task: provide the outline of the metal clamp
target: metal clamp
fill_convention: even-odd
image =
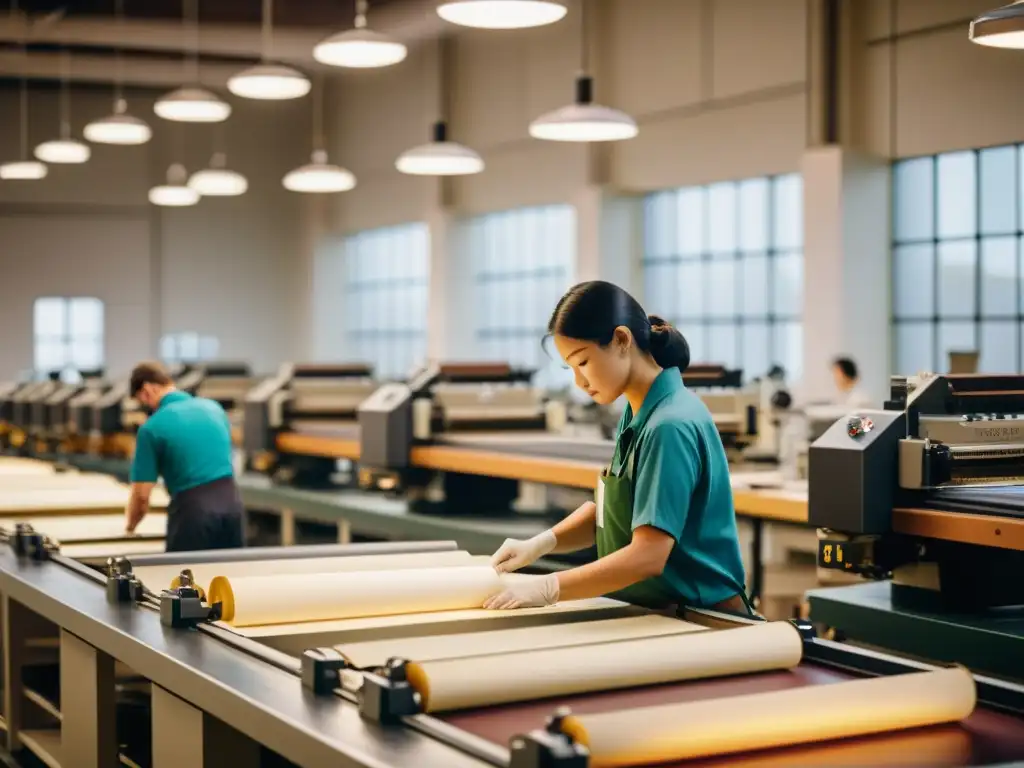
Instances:
[[[563,722],[571,713],[569,709],[564,707],[558,709],[547,721],[545,728],[535,730],[525,735],[514,736],[510,742],[510,757],[509,768],[587,768],[589,761],[589,752],[586,747],[573,741],[571,737],[563,731]]]
[[[49,547],[45,536],[35,531],[30,523],[16,523],[14,531],[10,538],[10,543],[15,554],[21,557],[25,557],[35,560],[45,560],[49,558]]]
[[[365,718],[380,723],[393,723],[404,717],[420,713],[421,705],[421,696],[407,680],[407,661],[397,658],[390,658],[380,673],[364,673],[364,679],[359,695],[360,714]]]
[[[144,592],[142,582],[135,578],[130,561],[122,556],[115,558],[107,558],[107,570],[106,593],[108,603],[114,604],[131,602],[136,603],[142,600]]]
[[[313,691],[317,695],[326,695],[341,687],[340,672],[349,667],[348,663],[338,651],[332,648],[316,648],[304,650],[301,660],[301,678],[303,687]]]
[[[184,569],[179,576],[179,585],[175,588],[162,591],[160,598],[160,618],[163,625],[176,628],[193,627],[200,623],[216,621],[220,619],[222,614],[222,603],[207,605],[203,600],[205,594],[195,585],[192,573],[189,569]]]

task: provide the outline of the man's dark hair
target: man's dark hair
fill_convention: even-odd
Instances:
[[[840,357],[833,360],[833,365],[839,368],[840,370],[847,379],[854,380],[858,380],[858,368],[856,364],[852,359],[845,357]]]
[[[129,395],[134,399],[144,385],[152,383],[161,386],[166,386],[172,384],[173,380],[160,363],[154,362],[144,362],[137,365],[131,373]]]

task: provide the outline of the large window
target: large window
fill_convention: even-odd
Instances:
[[[788,380],[799,379],[802,363],[803,248],[802,181],[800,175],[794,174],[682,188],[651,194],[646,198],[644,276],[646,309],[674,323],[689,340],[692,362],[716,363],[742,368],[747,380],[763,375],[774,365],[784,366]]]
[[[34,366],[37,374],[44,375],[70,370],[87,371],[98,371],[104,366],[104,305],[99,299],[91,297],[40,297],[35,300],[33,315],[34,353]]]
[[[203,336],[194,332],[167,333],[160,340],[161,357],[166,364],[187,364],[204,362],[217,359],[219,349],[219,342],[217,338],[212,336]]]
[[[378,378],[405,378],[413,368],[423,363],[426,356],[426,338],[429,261],[429,231],[425,224],[415,223],[364,231],[347,237],[344,244],[346,328],[346,356],[353,361],[371,363]]]
[[[468,233],[475,287],[477,352],[484,358],[542,371],[540,384],[553,386],[556,382],[545,377],[558,377],[562,367],[554,363],[542,348],[548,318],[558,300],[572,282],[576,255],[576,220],[574,207],[567,205],[552,205],[517,209],[480,216],[470,221]]]
[[[893,284],[894,372],[901,374],[947,371],[950,351],[980,351],[979,369],[986,372],[1016,372],[1022,369],[1021,335],[1022,303],[1021,235],[1024,224],[1024,193],[1022,189],[1024,144],[971,151],[962,151],[899,161],[894,165]]]

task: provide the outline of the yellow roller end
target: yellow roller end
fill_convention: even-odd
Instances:
[[[180,587],[180,577],[174,577],[171,582],[169,589],[174,591]],[[194,585],[194,588],[198,591],[200,599],[205,600],[206,596],[205,590],[198,585]]]
[[[585,727],[576,716],[568,715],[562,722],[562,732],[567,735],[575,742],[589,749],[590,747],[589,735]]]
[[[222,606],[221,613],[221,621],[230,622],[234,619],[235,613],[235,607],[233,591],[227,577],[221,576],[216,576],[211,582],[209,589],[209,601],[210,605],[220,602]]]
[[[421,664],[413,662],[409,662],[406,666],[406,673],[408,682],[419,694],[421,698],[421,708],[423,712],[429,712],[429,708],[430,690],[429,679]]]

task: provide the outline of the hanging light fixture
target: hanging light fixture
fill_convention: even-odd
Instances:
[[[44,163],[29,159],[28,144],[29,121],[27,80],[24,73],[27,68],[27,53],[24,41],[22,40],[20,50],[22,61],[22,74],[20,80],[20,160],[0,164],[0,180],[37,180],[45,178],[48,172],[48,168]],[[12,18],[16,17],[18,5],[16,0],[12,0],[11,9]]]
[[[517,29],[544,26],[557,22],[567,15],[567,8],[564,3],[553,0],[448,0],[437,7],[437,14],[446,21],[461,26],[490,29]]]
[[[969,37],[971,41],[978,44],[992,47],[1012,49],[1024,49],[1024,0],[1018,0],[1012,4],[984,13],[973,20],[970,26]]]
[[[200,199],[200,194],[185,184],[187,173],[182,164],[171,164],[168,170],[165,184],[154,187],[149,190],[148,199],[154,205],[169,207],[185,207],[197,204]]]
[[[209,168],[198,171],[191,176],[188,181],[188,186],[204,197],[226,197],[243,195],[248,189],[248,181],[244,175],[226,168],[226,157],[224,153],[218,151],[213,154]]]
[[[352,190],[356,185],[356,178],[349,170],[329,163],[327,153],[323,146],[323,118],[322,111],[323,87],[322,78],[318,78],[313,100],[313,142],[314,148],[310,163],[289,172],[283,179],[283,186],[290,191],[306,193],[338,193]]]
[[[366,17],[368,6],[367,0],[357,0],[354,29],[338,33],[327,38],[316,45],[313,52],[314,58],[320,63],[331,66],[351,68],[376,68],[394,65],[404,60],[407,56],[407,49],[405,45],[388,36],[368,29]]]
[[[169,121],[202,123],[219,122],[227,119],[231,113],[231,106],[210,91],[196,85],[184,86],[161,97],[154,105],[154,112],[160,117]],[[199,43],[198,0],[192,0],[190,5],[191,13],[183,14],[183,28],[189,30],[188,17],[191,16],[192,45],[191,60],[186,53],[185,61],[188,79],[195,83],[199,83]]]
[[[119,95],[115,99],[114,114],[92,122],[86,125],[83,131],[84,138],[93,143],[116,145],[139,145],[147,143],[152,138],[152,130],[146,122],[127,113],[127,102]]]
[[[638,128],[634,119],[622,111],[593,103],[593,81],[589,74],[589,40],[588,17],[586,11],[586,0],[581,0],[581,74],[576,78],[574,103],[541,116],[531,123],[528,131],[532,137],[543,140],[570,142],[593,142],[616,141],[634,138],[638,133]]]
[[[411,175],[438,176],[451,176],[477,174],[483,171],[485,166],[484,162],[478,153],[466,146],[449,140],[447,133],[448,128],[444,118],[449,111],[449,95],[447,85],[451,79],[451,41],[443,37],[439,43],[439,55],[440,105],[441,119],[433,125],[433,140],[429,143],[412,148],[400,155],[396,161],[396,167],[400,172]]]
[[[290,67],[268,63],[271,57],[273,6],[273,0],[263,0],[262,19],[262,63],[244,70],[230,78],[227,85],[230,92],[239,97],[263,100],[283,100],[299,98],[309,93],[311,85],[308,79],[299,71]]]
[[[66,50],[62,53],[61,62],[60,121],[59,139],[42,142],[35,149],[34,153],[36,158],[44,162],[55,164],[79,164],[88,161],[91,155],[91,150],[89,146],[71,137],[70,122],[70,97],[68,85],[69,63],[69,55]]]

